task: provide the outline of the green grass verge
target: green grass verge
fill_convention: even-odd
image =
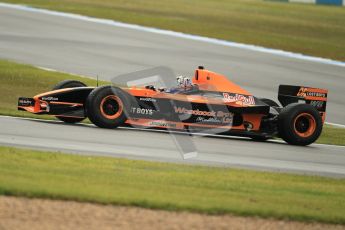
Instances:
[[[87,85],[94,86],[96,85],[96,80],[58,72],[53,72],[44,70],[28,65],[20,64],[3,60],[0,60],[0,83],[1,87],[0,94],[0,114],[5,115],[36,118],[50,119],[54,119],[53,117],[49,116],[36,115],[17,110],[17,100],[19,96],[31,97],[37,94],[50,90],[54,85],[63,80],[68,79],[72,79],[79,80],[86,83]],[[345,145],[345,129],[337,128],[326,125],[321,136],[317,142],[327,144]],[[99,82],[100,85],[107,84],[106,82]]]
[[[345,128],[339,128],[329,125],[324,125],[322,133],[320,137],[317,141],[317,143],[324,144],[343,145],[344,147],[345,143]]]
[[[345,224],[345,204],[344,200],[345,186],[344,180],[327,178],[276,173],[258,172],[233,169],[172,164],[101,157],[81,156],[57,153],[41,152],[5,147],[0,147],[0,194],[5,195],[59,199],[93,202],[105,204],[128,205],[156,209],[199,212],[210,214],[222,214],[229,213],[237,215],[267,217],[303,221],[314,221],[341,224]]]
[[[68,79],[80,80],[90,86],[96,86],[97,84],[96,80],[89,78],[58,72],[47,71],[39,69],[30,65],[20,64],[4,60],[0,60],[0,84],[1,88],[0,93],[0,114],[5,115],[36,118],[53,119],[51,116],[40,116],[17,110],[17,101],[20,96],[29,97],[51,90],[58,82]],[[99,85],[106,84],[105,82],[100,81]]]
[[[86,15],[101,18],[112,19],[124,22],[132,23],[188,33],[223,39],[238,42],[258,45],[340,60],[345,61],[345,7],[340,7],[277,2],[258,0],[187,0],[144,0],[133,0],[129,1],[111,0],[102,1],[84,0],[3,0],[4,2],[25,4],[37,7]]]

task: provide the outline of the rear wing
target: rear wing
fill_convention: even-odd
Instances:
[[[280,85],[279,88],[278,95],[278,99],[279,101],[283,106],[284,107],[292,103],[304,103],[309,104],[313,106],[319,111],[323,121],[324,123],[326,112],[326,107],[328,90],[324,89],[308,87],[300,86],[284,85]]]

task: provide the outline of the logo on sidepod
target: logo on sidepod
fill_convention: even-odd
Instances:
[[[208,116],[212,117],[216,116],[216,112],[214,111],[201,111],[197,109],[198,110],[189,110],[183,107],[178,107],[174,106],[175,113],[183,114],[187,114],[201,116]]]
[[[239,102],[244,104],[245,105],[255,105],[255,101],[253,96],[249,96],[238,94],[236,94],[232,95],[228,93],[223,93],[224,101],[227,102]]]
[[[147,115],[153,115],[154,111],[153,109],[149,109],[141,108],[132,107],[131,110],[132,113]]]
[[[148,124],[151,126],[156,126],[167,127],[176,128],[176,124],[172,123],[169,123],[161,121],[153,121]]]

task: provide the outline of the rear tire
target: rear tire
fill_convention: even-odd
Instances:
[[[58,83],[58,84],[54,86],[52,90],[57,90],[67,88],[85,87],[87,87],[87,85],[82,82],[74,80],[65,80]],[[56,118],[66,123],[70,123],[71,124],[83,121],[85,118],[64,117],[61,116],[56,116]]]
[[[312,106],[308,104],[292,103],[282,109],[279,115],[278,120],[278,128],[279,136],[285,141],[290,144],[303,146],[308,145],[316,141],[321,134],[323,125],[321,117],[316,109]]]
[[[86,108],[86,112],[89,119],[93,123],[99,127],[112,129],[124,124],[127,119],[126,112],[128,111],[129,101],[127,93],[121,89],[117,87],[109,86],[103,86],[94,89],[89,95],[87,99]]]

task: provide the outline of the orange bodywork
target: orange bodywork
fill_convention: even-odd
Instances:
[[[204,91],[219,92],[227,92],[242,95],[249,96],[253,95],[239,86],[229,81],[225,76],[207,70],[199,69],[195,71],[195,75],[192,80],[193,84],[198,85],[199,89]],[[216,98],[207,98],[203,96],[198,95],[173,94],[156,91],[151,90],[140,87],[133,87],[124,89],[129,93],[134,96],[138,96],[160,98],[192,102],[198,103],[217,104],[224,104],[229,105],[235,107],[240,107],[251,106],[245,104],[240,101],[227,102],[227,101],[222,99]]]
[[[211,91],[226,92],[236,93],[244,95],[251,95],[250,93],[243,89],[239,86],[235,84],[230,81],[224,76],[220,74],[212,72],[207,70],[202,69],[198,69],[195,71],[195,75],[192,80],[193,83],[198,85],[201,90]]]

